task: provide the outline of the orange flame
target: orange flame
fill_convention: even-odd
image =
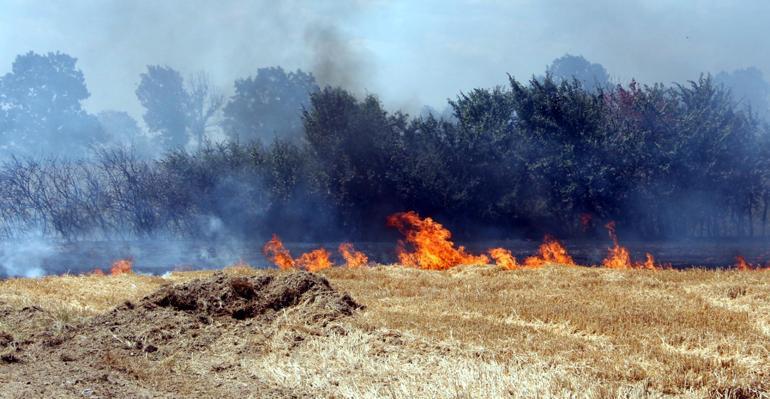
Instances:
[[[311,272],[315,272],[332,267],[333,264],[330,260],[330,254],[326,249],[320,248],[307,253],[302,254],[296,261],[297,265]]]
[[[610,248],[608,256],[603,260],[602,265],[603,267],[615,269],[629,269],[633,268],[630,255],[628,251],[625,247],[615,245],[611,248]]]
[[[575,262],[568,253],[565,247],[556,239],[550,236],[546,236],[543,243],[539,246],[539,254],[537,255],[525,258],[524,265],[528,267],[540,267],[549,264],[556,264],[574,266]]]
[[[344,259],[348,268],[356,268],[364,266],[369,262],[367,255],[360,251],[356,251],[351,243],[341,243],[338,248],[338,250]]]
[[[619,245],[615,229],[615,221],[611,221],[604,226],[608,229],[608,233],[613,242],[613,247],[609,249],[608,257],[603,260],[602,265],[607,268],[620,269],[631,269],[633,266],[629,252],[626,248]]]
[[[502,248],[493,248],[488,250],[489,254],[494,260],[496,265],[500,266],[508,270],[513,270],[518,268],[518,266],[516,258],[512,256],[511,252],[509,250]]]
[[[632,260],[628,249],[620,245],[617,236],[614,221],[611,221],[605,225],[608,230],[609,235],[613,242],[613,247],[609,249],[608,256],[603,260],[602,265],[603,267],[615,269],[641,269],[658,270],[654,263],[654,257],[649,253],[645,253],[646,261],[639,263],[634,263]]]
[[[279,237],[274,234],[271,239],[263,247],[263,253],[275,264],[282,270],[300,267],[312,272],[329,268],[334,265],[330,260],[330,255],[328,251],[322,248],[303,254],[295,260],[291,255],[289,251],[283,244]]]
[[[111,275],[114,276],[123,274],[127,274],[132,272],[132,268],[133,262],[131,259],[122,259],[114,262],[111,267],[110,272]]]
[[[653,254],[652,256],[650,253],[645,253],[646,258],[645,262],[640,265],[641,268],[651,270],[657,270],[658,268],[659,267],[655,266]]]
[[[91,271],[88,275],[95,276],[103,276],[105,275],[104,271],[100,268],[95,268],[95,269]]]
[[[263,247],[263,254],[281,269],[289,269],[295,267],[295,262],[290,253],[284,246],[280,239],[277,235],[273,234],[272,238]]]
[[[741,271],[747,271],[752,269],[752,265],[747,262],[743,256],[739,255],[737,256],[736,257],[736,268]]]
[[[452,234],[440,224],[429,217],[423,219],[414,211],[395,213],[387,218],[387,225],[396,228],[405,236],[405,240],[399,240],[397,250],[400,263],[407,266],[418,267],[423,269],[444,270],[463,264],[485,264],[489,262],[489,258],[484,255],[475,256],[466,252],[463,246],[456,247],[450,239]],[[406,248],[406,243],[410,244],[415,251],[409,252]]]

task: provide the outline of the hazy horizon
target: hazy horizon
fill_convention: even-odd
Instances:
[[[701,72],[714,73],[754,66],[770,76],[770,53],[757,48],[759,25],[770,16],[770,2],[752,1],[735,4],[713,1],[593,1],[580,4],[568,1],[490,1],[420,2],[365,0],[343,2],[263,1],[134,1],[130,2],[82,0],[64,2],[44,1],[0,0],[0,75],[8,72],[16,55],[28,52],[62,51],[77,58],[92,96],[84,104],[91,113],[109,109],[126,110],[139,120],[142,112],[134,91],[147,64],[169,65],[187,75],[202,70],[208,72],[215,83],[229,95],[234,79],[253,75],[259,67],[278,65],[291,70],[298,68],[315,73],[321,83],[340,85],[359,93],[377,93],[388,107],[414,111],[425,104],[440,108],[461,90],[504,84],[507,72],[522,80],[541,73],[552,60],[569,52],[605,66],[615,81],[672,82],[697,78]]]

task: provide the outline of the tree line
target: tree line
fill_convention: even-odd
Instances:
[[[0,214],[3,232],[9,235],[32,228],[71,239],[104,234],[147,235],[166,233],[213,239],[226,234],[261,238],[276,232],[291,240],[378,239],[389,233],[383,224],[387,214],[408,209],[433,216],[464,238],[540,237],[546,233],[567,237],[590,237],[603,233],[603,224],[613,219],[621,232],[642,238],[741,237],[766,235],[770,201],[769,136],[762,114],[735,97],[727,87],[707,75],[683,84],[611,84],[602,68],[575,57],[555,61],[545,74],[523,82],[510,77],[505,85],[459,93],[442,116],[430,111],[417,116],[387,111],[375,95],[358,98],[342,88],[318,86],[311,74],[268,68],[235,83],[235,94],[226,100],[202,74],[186,80],[168,67],[148,67],[136,91],[146,111],[143,121],[164,153],[150,158],[123,141],[114,146],[92,145],[78,157],[36,157],[13,151],[0,168]],[[23,68],[0,79],[3,99],[0,134],[6,139],[5,148],[36,139],[34,127],[20,132],[20,119],[53,124],[38,100],[13,100],[11,87]],[[82,82],[82,74],[68,73],[67,97],[56,101],[75,101],[57,112],[84,119],[68,129],[92,125],[108,131],[77,105],[87,92],[71,90]],[[226,139],[219,141],[206,140],[207,131],[218,116]],[[51,54],[61,71],[74,66],[63,54]],[[111,117],[131,126],[127,118],[114,113]],[[585,71],[586,77],[560,71]]]

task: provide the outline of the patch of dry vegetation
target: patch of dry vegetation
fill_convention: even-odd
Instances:
[[[292,392],[297,396],[348,397],[662,397],[671,396],[736,398],[769,396],[770,388],[770,272],[704,271],[619,271],[602,269],[553,267],[509,271],[494,267],[460,267],[442,273],[401,267],[382,266],[356,269],[333,268],[322,273],[338,291],[346,291],[365,308],[349,318],[318,326],[285,310],[268,331],[244,345],[242,335],[222,334],[214,343],[197,352],[105,359],[117,373],[131,373],[136,385],[156,396],[171,395],[181,386],[197,395],[252,392],[243,387],[229,391],[221,386],[273,387],[278,392]],[[48,321],[32,325],[23,323],[9,324],[0,316],[0,333],[19,337],[83,322],[127,301],[137,301],[166,284],[208,277],[214,272],[178,272],[167,278],[130,275],[97,277],[49,277],[37,280],[8,280],[0,283],[0,306],[17,311],[34,306],[46,311]],[[240,267],[226,269],[226,274],[239,276],[285,273]],[[0,384],[15,383],[0,373]],[[17,367],[0,361],[0,369]]]

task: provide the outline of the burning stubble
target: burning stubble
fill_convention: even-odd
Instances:
[[[500,247],[490,248],[481,254],[473,254],[461,245],[456,245],[452,240],[452,234],[446,227],[429,217],[422,217],[414,210],[392,214],[387,218],[386,225],[399,231],[405,237],[396,243],[396,255],[400,265],[429,270],[447,270],[465,265],[480,265],[492,262],[504,269],[511,270],[522,268],[539,268],[547,265],[578,266],[567,249],[560,241],[550,235],[546,235],[536,254],[526,257],[520,264],[509,249]],[[311,271],[323,270],[334,266],[330,252],[323,248],[318,248],[294,258],[277,235],[273,235],[272,239],[263,246],[263,254],[280,269],[291,269],[296,268]],[[633,269],[658,270],[671,268],[670,265],[656,264],[654,256],[650,253],[646,253],[643,261],[633,262],[629,249],[619,244],[615,222],[611,221],[605,225],[613,245],[608,250],[608,254],[599,265],[604,268],[626,270]],[[346,268],[357,268],[369,264],[369,257],[363,252],[355,250],[351,243],[341,243],[337,249]],[[741,256],[737,256],[735,268],[742,271],[751,270],[763,270],[764,268],[750,264]]]

